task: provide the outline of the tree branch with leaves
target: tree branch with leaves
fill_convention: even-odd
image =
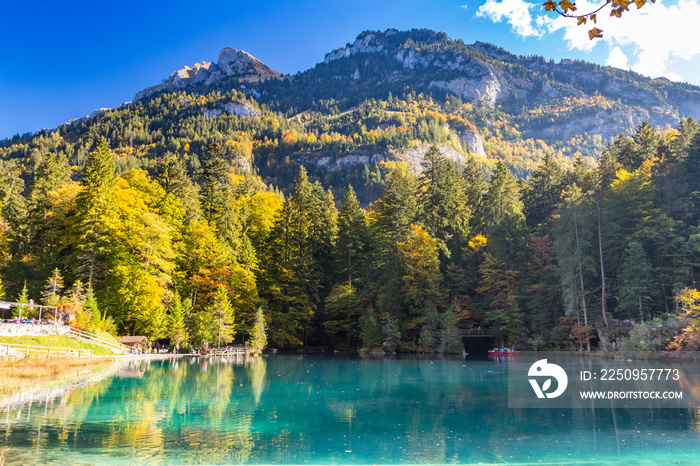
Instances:
[[[578,9],[575,1],[565,0],[548,0],[542,4],[546,11],[551,11],[556,13],[565,18],[572,18],[577,20],[577,25],[586,25],[590,20],[593,24],[597,24],[597,17],[598,13],[609,7],[611,17],[621,18],[624,13],[628,12],[631,5],[636,5],[638,10],[647,4],[647,0],[607,0],[592,10],[585,13],[578,13]],[[592,27],[588,32],[590,40],[603,37],[603,30],[597,27]],[[650,0],[654,4],[656,0]]]

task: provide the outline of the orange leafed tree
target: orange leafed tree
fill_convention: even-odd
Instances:
[[[696,351],[700,350],[700,293],[697,289],[685,288],[675,297],[684,314],[680,318],[686,325],[680,334],[675,337],[673,341],[669,344],[668,348],[674,350],[681,350]]]

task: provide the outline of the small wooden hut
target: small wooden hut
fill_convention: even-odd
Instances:
[[[137,350],[141,349],[144,344],[145,346],[148,342],[148,339],[144,336],[124,336],[120,339],[120,343],[133,348]]]

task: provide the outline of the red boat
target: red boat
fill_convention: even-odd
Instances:
[[[499,351],[488,351],[489,356],[500,357],[511,356],[515,356],[520,354],[520,352],[518,351],[507,351],[503,352]]]

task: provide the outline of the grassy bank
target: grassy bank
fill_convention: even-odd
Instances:
[[[115,360],[111,357],[100,357],[79,359],[71,357],[43,358],[28,357],[21,359],[0,359],[0,396],[9,395],[20,389],[51,382],[66,375],[72,375],[78,370],[110,364]]]
[[[0,344],[5,343],[25,345],[32,345],[67,348],[85,350],[92,350],[95,356],[105,355],[104,356],[115,354],[111,350],[98,345],[89,343],[74,337],[59,335],[52,335],[48,336],[0,336]]]

